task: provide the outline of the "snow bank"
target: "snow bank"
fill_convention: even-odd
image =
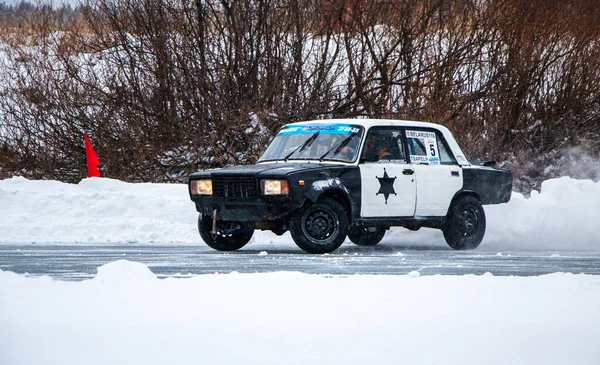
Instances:
[[[63,365],[128,364],[383,364],[596,364],[600,356],[600,310],[600,276],[554,274],[540,277],[448,276],[371,276],[327,277],[295,273],[205,275],[190,278],[158,280],[144,264],[118,260],[102,267],[94,279],[82,282],[59,282],[47,277],[33,279],[0,270],[0,364],[59,364]]]
[[[195,229],[196,215],[194,205],[189,199],[186,184],[132,184],[110,179],[100,178],[84,179],[77,185],[51,181],[32,181],[19,177],[0,181],[0,242],[9,243],[43,242],[50,243],[86,243],[189,242],[199,242],[199,237]]]
[[[600,250],[600,231],[598,215],[600,211],[600,182],[594,182],[590,180],[577,180],[566,177],[544,181],[541,187],[541,193],[534,191],[529,199],[525,199],[521,194],[513,193],[510,202],[505,205],[492,206],[486,207],[488,229],[483,244],[521,248],[538,248],[584,250]]]
[[[0,243],[167,243],[202,244],[196,229],[196,212],[193,204],[189,199],[186,184],[132,184],[104,178],[86,179],[75,185],[51,181],[32,181],[19,177],[0,181]],[[600,210],[600,184],[587,180],[576,180],[567,177],[545,181],[539,194],[534,193],[528,200],[516,192],[508,204],[485,207],[487,215],[487,231],[481,250],[600,250],[600,235],[597,230],[597,214]],[[385,237],[383,244],[411,246],[446,246],[440,231],[424,229],[414,233],[403,229],[393,229]],[[268,244],[273,243],[295,246],[288,234],[278,237],[268,232],[257,232],[253,240]]]

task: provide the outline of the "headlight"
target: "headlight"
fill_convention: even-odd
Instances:
[[[262,180],[261,183],[262,191],[264,195],[285,195],[289,194],[289,188],[287,180]]]
[[[191,183],[191,190],[193,195],[212,195],[212,182],[213,181],[209,180],[204,179],[206,180],[192,180]]]

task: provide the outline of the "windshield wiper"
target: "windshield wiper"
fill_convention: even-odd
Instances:
[[[289,158],[295,153],[299,151],[299,152],[303,152],[306,148],[310,146],[314,140],[319,136],[320,131],[318,131],[310,137],[301,145],[295,149],[286,156],[284,158],[284,163]]]
[[[333,155],[332,157],[339,153],[341,149],[347,145],[358,132],[354,132],[338,144],[334,146],[319,158],[319,161],[322,162],[325,157],[334,150],[338,149]]]

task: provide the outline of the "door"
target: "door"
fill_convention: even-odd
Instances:
[[[380,217],[411,217],[415,215],[416,185],[414,177],[414,169],[408,162],[406,158],[402,130],[398,128],[386,127],[376,127],[369,130],[363,149],[359,166],[361,175],[361,218]]]
[[[437,133],[433,130],[418,130],[406,129],[406,135],[411,164],[415,172],[415,178],[417,182],[416,205],[415,216],[445,216],[447,212],[453,197],[463,186],[462,169],[457,164],[446,145],[442,135]]]

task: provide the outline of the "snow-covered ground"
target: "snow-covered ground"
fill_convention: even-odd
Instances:
[[[537,277],[451,276],[420,276],[417,271],[403,276],[369,275],[329,276],[284,272],[260,274],[217,274],[159,280],[144,264],[121,260],[100,267],[95,279],[79,282],[61,282],[48,277],[34,278],[0,270],[0,365],[84,364],[88,365],[141,364],[523,364],[600,364],[600,277],[559,273]],[[76,185],[16,178],[0,181],[0,243],[176,243],[201,244],[195,228],[196,214],[185,185],[149,184],[130,184],[108,179],[87,179]],[[526,199],[516,193],[509,204],[486,207],[488,229],[482,248],[498,249],[583,250],[600,251],[600,237],[596,231],[600,194],[600,183],[563,178],[544,182],[541,193]],[[444,245],[442,236],[435,230],[412,232],[397,228],[388,234],[386,240],[402,240],[424,245]],[[294,245],[288,235],[278,237],[262,231],[253,240]]]
[[[197,213],[189,198],[186,185],[180,184],[132,184],[104,178],[83,179],[79,184],[67,184],[55,181],[32,181],[17,177],[0,181],[0,243],[95,243],[107,244],[116,243],[165,243],[202,244],[196,228]],[[492,250],[589,250],[600,251],[600,236],[597,225],[597,214],[600,210],[600,183],[589,180],[577,180],[566,177],[543,182],[541,193],[535,193],[527,200],[521,194],[514,193],[509,203],[495,206],[485,206],[487,217],[487,231],[481,247]],[[415,245],[446,246],[440,231],[423,229],[414,233],[403,229],[393,229],[386,236],[385,240],[407,242]],[[264,243],[277,243],[286,242],[295,247],[288,233],[280,238],[269,232],[257,232],[252,240]]]
[[[82,282],[59,282],[46,277],[34,279],[0,271],[0,364],[64,365],[167,364],[500,364],[598,364],[600,359],[600,276],[557,274],[536,277],[452,276],[364,276],[330,277],[293,273],[204,275],[191,278],[158,280],[143,264],[117,260],[100,268],[96,278]]]

